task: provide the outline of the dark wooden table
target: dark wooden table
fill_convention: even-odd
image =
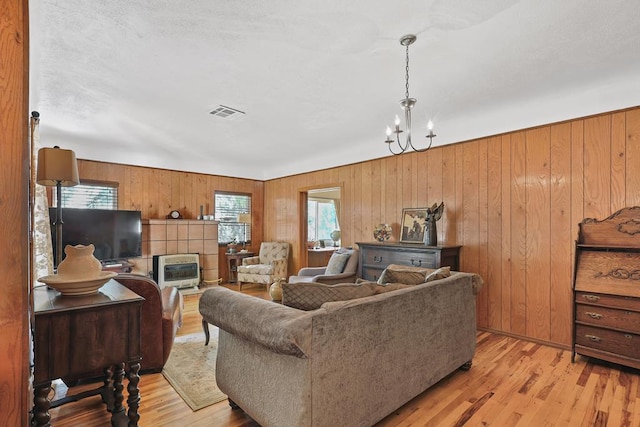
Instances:
[[[243,252],[245,253],[240,252],[230,253],[225,253],[227,259],[228,273],[228,277],[229,283],[237,283],[237,266],[241,263],[243,258],[255,256],[255,252]]]
[[[138,426],[139,415],[138,410],[140,398],[138,386],[141,355],[140,332],[141,306],[145,299],[111,279],[95,294],[84,296],[63,296],[58,292],[43,286],[34,288],[34,393],[33,426],[50,426],[49,409],[82,398],[100,394],[112,415],[111,423],[115,426]],[[100,388],[52,402],[48,398],[51,388],[51,381],[58,378],[80,378],[101,368],[105,373],[104,384]],[[123,379],[126,373],[128,380],[127,413],[123,404]]]

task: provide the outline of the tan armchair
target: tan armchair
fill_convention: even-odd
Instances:
[[[326,284],[351,283],[355,283],[357,271],[359,254],[358,249],[340,248],[333,253],[326,267],[307,267],[300,269],[297,276],[291,276],[288,281],[290,283],[297,283],[314,282]]]
[[[282,278],[286,279],[288,271],[288,258],[290,245],[286,242],[263,242],[260,247],[259,255],[254,257],[247,257],[242,260],[242,265],[237,267],[237,282],[241,291],[243,283],[256,283],[268,285],[267,287],[277,279]]]

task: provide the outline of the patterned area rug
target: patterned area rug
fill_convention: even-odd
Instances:
[[[174,343],[171,353],[162,373],[167,380],[194,412],[195,411],[224,400],[228,397],[218,389],[215,377],[215,362],[217,351],[217,336],[218,328],[210,327],[211,338],[208,346],[204,346],[204,333],[199,333],[177,337]]]

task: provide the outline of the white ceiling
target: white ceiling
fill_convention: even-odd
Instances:
[[[423,144],[427,119],[433,118],[438,136],[433,144],[442,145],[606,111],[640,105],[640,2],[636,0],[429,0],[425,1],[341,0],[250,0],[234,1],[212,0],[112,0],[101,2],[81,0],[31,0],[30,6],[31,91],[30,108],[41,113],[41,145],[75,149],[78,158],[257,179],[273,178],[387,156],[384,130],[401,111],[398,102],[404,95],[405,52],[398,39],[407,32],[417,34],[418,39],[410,48],[410,95],[418,100],[413,117],[413,140]],[[221,119],[208,113],[221,103],[247,113],[231,119]]]

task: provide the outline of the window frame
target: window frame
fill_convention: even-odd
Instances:
[[[107,181],[97,180],[81,179],[79,185],[90,187],[107,187],[114,190],[115,195],[111,198],[112,202],[111,206],[102,205],[98,207],[86,206],[70,206],[64,203],[65,199],[65,191],[73,191],[72,189],[78,186],[68,187],[62,187],[62,200],[60,201],[62,204],[62,208],[72,208],[93,209],[119,210],[119,182],[115,181]],[[58,202],[57,198],[53,197],[54,201],[51,206],[55,208]],[[52,187],[52,192],[55,191],[55,187]]]
[[[246,227],[246,243],[247,245],[251,244],[252,238],[253,215],[252,214],[253,206],[252,193],[225,191],[214,191],[213,198],[213,208],[214,218],[218,223],[218,238],[219,246],[225,246],[234,240],[223,240],[223,236],[225,233],[224,228],[230,226],[237,230],[244,226]],[[239,212],[235,212],[236,220],[234,221],[224,221],[218,217],[216,198],[218,196],[225,196],[246,197],[248,200],[248,204],[247,211]],[[242,213],[247,213],[251,215],[251,223],[247,224],[239,223],[236,216]],[[244,243],[240,240],[236,240],[236,243]]]

